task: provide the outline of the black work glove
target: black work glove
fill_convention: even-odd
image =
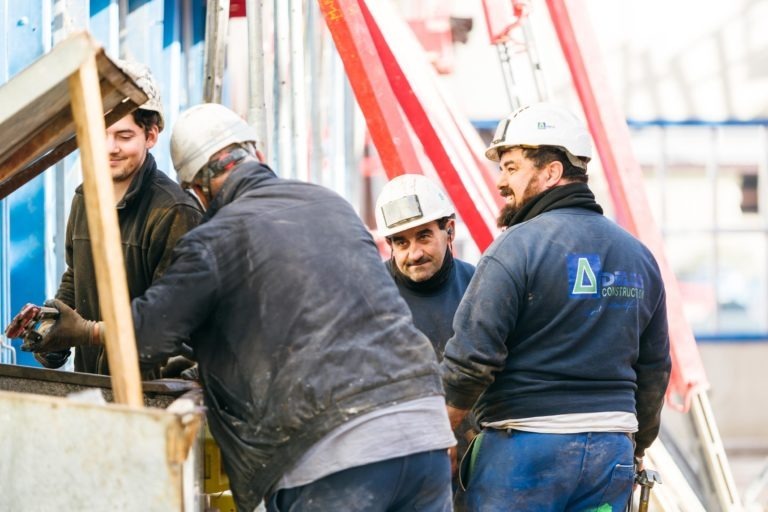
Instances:
[[[183,356],[179,355],[180,356],[174,356],[169,359],[161,369],[161,378],[180,378],[184,371],[194,366],[195,362]]]
[[[44,306],[53,307],[59,311],[59,315],[54,324],[38,343],[29,343],[33,352],[51,352],[62,351],[74,346],[94,345],[94,329],[97,322],[83,319],[76,311],[57,299],[45,301]]]
[[[71,353],[69,349],[65,349],[67,350],[52,352],[36,352],[33,354],[35,359],[46,368],[55,369],[59,368],[65,364]]]

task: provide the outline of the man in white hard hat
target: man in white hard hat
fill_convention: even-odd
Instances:
[[[587,164],[591,156],[589,133],[577,117],[561,107],[542,103],[521,108],[501,122],[485,156],[500,164],[498,188],[508,201],[498,221],[505,230],[484,254],[454,319],[455,335],[447,342],[442,367],[451,424],[458,424],[471,407],[482,427],[460,468],[469,510],[496,510],[547,511],[624,510],[632,490],[635,463],[658,434],[661,408],[670,373],[670,361],[664,285],[655,258],[643,244],[604,216],[587,184]]]
[[[416,327],[428,336],[440,361],[446,344],[453,333],[452,323],[455,312],[474,273],[474,266],[453,256],[452,244],[455,236],[455,210],[445,192],[427,177],[417,174],[405,174],[394,178],[385,184],[376,201],[375,212],[378,234],[384,237],[391,250],[391,256],[386,262],[386,266],[412,313]],[[472,425],[471,417],[467,416],[466,421],[456,429],[458,458],[462,457],[471,439],[476,433]],[[459,489],[456,481],[453,488]]]
[[[428,339],[414,327],[408,309],[383,267],[373,239],[349,203],[329,189],[308,183],[278,178],[255,150],[255,131],[231,110],[216,104],[200,104],[181,114],[171,135],[172,157],[181,183],[197,193],[207,208],[203,223],[183,237],[165,274],[132,304],[141,367],[150,366],[190,345],[198,362],[211,432],[219,445],[238,510],[252,511],[265,496],[268,510],[342,511],[451,510],[450,464],[447,449],[456,444],[448,422],[437,360]],[[60,317],[42,342],[52,346],[62,343],[99,344],[103,325],[81,320],[74,311],[59,303]]]
[[[117,65],[144,90],[149,100],[132,113],[122,118],[107,128],[106,138],[110,171],[112,178],[129,292],[131,298],[139,296],[162,274],[170,262],[172,250],[181,236],[199,223],[202,214],[195,200],[176,183],[158,168],[150,151],[155,145],[164,125],[163,110],[158,87],[148,67],[136,61],[116,60]],[[87,224],[82,184],[76,191],[72,203],[67,226],[65,242],[66,269],[55,297],[89,320],[101,320],[90,236]],[[80,346],[75,349],[74,362],[75,371],[99,374],[109,374],[106,354],[103,347]],[[63,365],[70,356],[70,350],[35,354],[36,359],[46,367],[57,368]],[[159,378],[161,360],[156,365],[143,373],[144,378]]]
[[[452,325],[453,315],[473,275],[475,266],[453,257],[452,246],[455,235],[455,210],[444,191],[425,176],[416,174],[404,174],[393,179],[386,184],[377,198],[375,212],[378,234],[384,236],[391,251],[391,256],[386,265],[402,296],[408,304],[417,327],[429,337],[437,354],[441,358],[447,340],[453,334]]]

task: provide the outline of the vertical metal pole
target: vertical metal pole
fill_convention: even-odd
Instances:
[[[53,171],[44,174],[45,186],[44,185],[45,204],[54,204],[53,208],[46,209],[45,224],[45,296],[50,297],[54,296],[59,280],[65,269],[65,244],[66,222],[66,170],[67,166],[63,160],[53,165]],[[52,6],[48,3],[44,3],[43,10],[44,27],[57,27],[53,29],[47,28],[43,36],[44,52],[48,52],[55,45],[65,38],[69,31],[65,26],[59,26],[50,20],[59,17],[63,20],[66,15],[65,8],[66,0],[55,0]]]
[[[289,0],[290,61],[291,116],[291,140],[293,173],[296,178],[303,180],[308,180],[307,166],[308,162],[307,126],[305,92],[305,59],[303,38],[304,34],[304,24],[302,4],[303,0]]]
[[[205,71],[203,97],[204,102],[221,103],[223,77],[225,66],[225,55],[228,31],[229,9],[229,0],[207,0],[206,31],[204,53],[204,67]]]
[[[9,230],[10,223],[9,206],[7,198],[0,201],[0,250],[0,283],[0,317],[2,332],[10,322],[10,269],[9,261],[10,235]],[[8,364],[15,364],[15,349],[2,333],[0,333],[0,362]]]
[[[290,51],[289,4],[284,0],[274,0],[274,70],[273,95],[274,101],[273,160],[276,164],[276,171],[284,177],[295,178],[294,169],[292,164],[291,131],[292,112],[290,74]]]
[[[308,88],[313,92],[306,97],[309,104],[309,123],[314,129],[308,130],[311,138],[310,147],[309,180],[320,184],[323,161],[323,131],[316,128],[327,125],[327,116],[325,112],[327,105],[327,95],[328,61],[324,56],[327,54],[323,30],[319,30],[321,19],[318,6],[315,2],[308,2],[307,7],[307,44],[310,54],[308,60]]]
[[[536,88],[539,101],[547,101],[549,98],[549,92],[542,67],[537,45],[536,45],[533,32],[530,25],[530,19],[526,16],[520,24],[526,44],[526,51],[531,68]]]
[[[9,227],[10,223],[8,199],[0,199],[0,330],[0,362],[5,363],[15,362],[15,350],[2,333],[10,321],[10,273],[9,256],[10,242]],[[0,27],[4,30],[0,31],[0,85],[8,80],[8,38],[6,28],[8,24],[7,15],[7,6],[5,0],[0,0]]]
[[[507,42],[495,44],[497,49],[502,75],[505,85],[505,90],[511,111],[517,110],[521,105],[514,76],[514,72],[511,61],[511,50]]]
[[[118,18],[119,36],[118,34],[119,42],[119,57],[124,58],[126,57],[125,53],[127,33],[127,22],[129,9],[128,8],[128,0],[118,0]]]
[[[263,29],[263,0],[246,0],[246,12],[248,28],[249,88],[248,121],[256,130],[258,139],[257,144],[258,149],[263,152],[266,158],[268,151],[268,136],[264,73],[265,67]]]

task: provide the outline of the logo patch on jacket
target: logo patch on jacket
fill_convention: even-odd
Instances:
[[[569,254],[567,257],[567,264],[569,283],[569,296],[573,298],[600,298],[600,284],[597,279],[601,272],[601,263],[599,255],[595,254]]]
[[[567,255],[567,267],[569,283],[569,297],[574,298],[590,298],[611,297],[633,299],[644,299],[644,288],[642,276],[634,272],[620,271],[607,272],[603,271],[599,254],[574,254]]]

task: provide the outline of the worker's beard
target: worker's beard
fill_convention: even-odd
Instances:
[[[497,227],[504,229],[511,227],[516,216],[533,198],[544,190],[538,186],[537,181],[531,178],[524,191],[521,201],[513,203],[506,203],[501,209],[497,221]],[[505,198],[513,194],[511,189],[505,187],[500,190],[500,194]]]

